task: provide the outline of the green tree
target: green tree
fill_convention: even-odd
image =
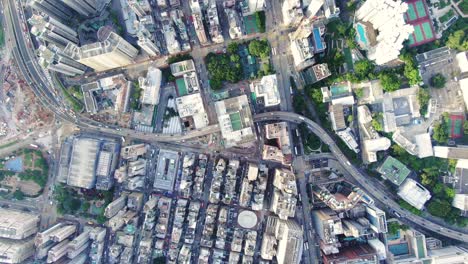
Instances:
[[[463,127],[464,125],[464,134],[467,135],[468,135],[468,121],[465,121]]]
[[[362,80],[368,78],[369,74],[373,71],[375,67],[373,63],[371,61],[367,60],[359,60],[361,61],[357,61],[354,65],[354,69],[355,73],[360,80]]]
[[[403,72],[403,75],[407,78],[410,85],[415,85],[421,82],[422,80],[420,74],[419,76],[419,71],[417,66],[412,55],[408,53],[404,53],[399,57],[405,64]]]
[[[359,89],[354,89],[354,92],[357,98],[362,98],[364,96],[364,92],[363,88],[357,88]]]
[[[17,189],[13,194],[13,197],[17,200],[23,200],[25,195],[24,194],[21,190]]]
[[[401,85],[401,82],[397,75],[395,74],[390,73],[386,72],[383,72],[379,74],[380,81],[384,91],[389,92],[395,91],[399,89]]]
[[[443,201],[438,199],[435,199],[430,201],[427,207],[428,212],[432,215],[443,218],[445,218],[452,208],[451,204],[447,201]]]
[[[448,135],[447,128],[444,121],[439,121],[441,122],[437,122],[434,126],[433,133],[433,137],[437,142],[442,143],[446,143],[448,140]]]
[[[266,19],[265,12],[263,11],[259,11],[255,13],[255,18],[256,24],[259,29],[260,33],[264,33],[266,30]]]
[[[433,75],[430,80],[430,84],[432,87],[439,88],[439,89],[444,87],[446,82],[446,78],[440,73],[436,73],[438,74]]]
[[[236,42],[232,42],[228,44],[227,48],[227,52],[231,54],[237,54],[239,48],[239,44]]]
[[[267,58],[269,57],[270,49],[269,45],[267,40],[251,40],[248,46],[249,53],[254,56],[262,58],[262,59]]]
[[[418,102],[420,106],[420,110],[422,115],[426,115],[425,114],[427,111],[428,103],[431,97],[427,89],[421,88],[419,88],[417,96]]]
[[[453,49],[458,49],[456,50],[463,51],[468,50],[468,42],[467,37],[464,31],[465,30],[458,30],[449,35],[449,36],[446,43],[447,46]]]
[[[235,63],[239,63],[241,58],[240,57],[238,54],[231,54],[230,57],[230,61]]]
[[[156,258],[153,260],[153,264],[165,264],[166,262],[166,258],[163,256]]]
[[[314,88],[316,89],[311,89],[310,96],[314,102],[314,103],[318,104],[322,104],[323,102],[323,95],[320,89]]]

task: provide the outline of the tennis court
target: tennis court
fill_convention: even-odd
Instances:
[[[430,39],[434,37],[433,32],[431,27],[430,22],[425,22],[421,24],[423,29],[424,34],[426,39]]]
[[[463,129],[463,122],[464,116],[462,115],[450,115],[448,127],[449,129],[450,138],[454,139],[463,137],[464,132]]]
[[[414,5],[410,3],[408,3],[408,8],[407,13],[409,21],[412,21],[417,19],[418,17],[416,13]]]
[[[414,34],[416,42],[422,42],[424,40],[424,36],[420,25],[415,25],[414,28]]]
[[[231,124],[233,131],[237,131],[241,129],[242,129],[241,118],[240,113],[238,112],[234,112],[236,113],[232,113],[229,115],[230,117]]]
[[[424,4],[423,2],[422,4],[422,0],[420,0],[414,3],[416,7],[419,19],[420,18],[425,17],[427,15],[426,10]]]

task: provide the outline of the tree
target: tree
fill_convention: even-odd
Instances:
[[[395,91],[399,89],[401,85],[401,82],[397,75],[391,73],[385,72],[383,72],[379,74],[380,81],[384,91],[389,92]]]
[[[357,98],[362,98],[364,96],[364,92],[363,88],[357,88],[359,89],[355,89],[354,92]]]
[[[430,99],[431,98],[429,92],[426,90],[428,89],[420,88],[419,88],[417,96],[418,102],[420,106],[420,110],[422,115],[424,115],[427,111],[428,103]]]
[[[232,42],[228,44],[227,48],[227,52],[231,54],[237,54],[239,48],[239,44],[236,42]]]
[[[403,53],[399,58],[404,62],[405,62],[404,70],[403,71],[403,75],[407,78],[410,85],[415,85],[421,82],[422,80],[420,74],[419,76],[419,71],[412,55],[408,53]]]
[[[13,197],[17,200],[23,200],[25,195],[24,194],[21,190],[17,189],[13,194]]]
[[[239,63],[240,61],[240,56],[237,54],[231,54],[230,57],[230,61],[235,63]]]
[[[323,95],[320,89],[311,89],[310,95],[315,104],[322,104],[323,102]]]
[[[265,12],[263,11],[259,11],[255,13],[255,18],[256,24],[259,29],[260,33],[264,33],[266,30],[266,19]]]
[[[401,157],[402,156],[407,155],[407,151],[405,149],[398,145],[394,144],[393,146],[392,144],[392,150],[394,155]]]
[[[166,262],[166,258],[163,256],[156,258],[153,260],[153,264],[165,264]]]
[[[433,133],[433,137],[437,142],[442,143],[446,143],[448,140],[448,134],[447,130],[448,130],[444,121],[440,121],[434,125]]]
[[[368,78],[368,76],[374,69],[374,65],[371,61],[367,60],[359,60],[361,61],[357,61],[354,65],[354,70],[358,78],[361,80]]]
[[[249,43],[248,47],[249,53],[254,56],[259,57],[263,59],[268,57],[270,52],[270,48],[267,40],[253,40]]]
[[[436,73],[438,74],[433,75],[430,80],[430,84],[432,87],[439,88],[439,89],[444,87],[446,82],[446,78],[440,73]]]
[[[463,126],[464,128],[464,134],[467,135],[468,135],[468,121],[465,121]]]
[[[458,30],[449,35],[446,45],[451,48],[454,49],[460,50],[461,51],[468,50],[468,42],[467,37],[464,31],[465,30]]]
[[[427,207],[428,212],[433,215],[438,217],[445,218],[452,208],[451,204],[447,201],[442,201],[438,199],[435,199],[430,201]]]

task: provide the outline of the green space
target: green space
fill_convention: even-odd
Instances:
[[[397,74],[391,70],[387,70],[380,72],[378,76],[379,78],[384,91],[387,92],[392,92],[398,90],[401,86],[401,80]]]
[[[416,7],[419,19],[420,18],[425,17],[427,15],[424,4],[422,1],[424,0],[420,0],[414,3]]]
[[[242,125],[240,113],[238,112],[234,112],[236,113],[232,113],[229,115],[230,117],[231,124],[233,131],[237,131],[241,129],[242,129]]]
[[[81,112],[83,108],[83,103],[77,98],[71,95],[69,91],[65,88],[63,84],[55,74],[53,74],[53,78],[55,79],[55,83],[58,83],[63,94],[66,100],[73,110],[77,112]]]
[[[445,23],[446,22],[451,18],[454,16],[454,12],[453,9],[450,9],[447,13],[440,17],[439,20],[441,23]]]
[[[383,175],[381,176],[389,180],[394,184],[398,185],[398,186],[407,178],[410,173],[410,171],[403,163],[396,159],[391,156],[387,156],[387,157],[384,162],[377,170],[377,171]]]
[[[222,83],[225,81],[232,83],[236,83],[240,81],[242,76],[242,69],[239,55],[232,53],[233,57],[229,56],[229,54],[219,54],[209,53],[206,58],[206,63],[208,71],[210,74],[210,85],[213,90],[218,90],[222,88]]]
[[[54,196],[57,202],[57,212],[60,214],[68,214],[85,217],[96,219],[101,224],[107,220],[104,216],[104,210],[107,205],[112,202],[113,196],[113,189],[108,191],[88,190],[83,190],[79,192],[75,189],[61,184],[55,186]],[[97,207],[98,203],[100,207]]]
[[[407,210],[416,215],[420,216],[422,215],[422,211],[421,211],[416,208],[412,206],[408,203],[405,201],[399,198],[398,203],[400,206],[401,207]]]
[[[343,53],[344,51],[344,55],[345,61],[349,70],[353,70],[353,61],[351,52],[350,48],[344,48]]]
[[[450,132],[449,121],[449,117],[448,113],[443,113],[441,119],[435,123],[434,127],[433,128],[433,139],[440,143],[447,143],[451,130]]]
[[[388,229],[388,233],[392,235],[396,235],[397,234],[399,230],[407,230],[410,228],[406,225],[402,224],[397,221],[391,221],[393,222],[389,222],[387,226]]]
[[[255,16],[255,21],[258,31],[258,32],[263,33],[266,31],[266,19],[265,12],[263,11],[258,11],[254,14]]]
[[[131,92],[130,105],[133,110],[138,111],[139,111],[141,107],[140,100],[142,89],[139,85],[138,81],[135,81]]]
[[[438,5],[439,3],[439,5],[438,9],[442,9],[449,5],[450,5],[450,0],[439,0]]]
[[[305,154],[307,155],[316,151],[321,147],[322,143],[319,137],[310,131],[305,123],[301,123],[298,127],[301,137],[303,141],[303,145]]]
[[[188,54],[180,54],[173,56],[172,56],[167,59],[167,63],[170,64],[187,60],[193,59],[191,55],[187,53]]]
[[[458,4],[458,8],[465,14],[468,14],[468,0],[462,0],[462,2]]]
[[[427,112],[428,108],[428,103],[431,97],[430,98],[430,94],[427,89],[423,88],[419,88],[418,92],[417,97],[420,107],[420,113],[423,117]]]
[[[437,88],[439,89],[444,87],[446,82],[446,78],[440,73],[438,73],[434,75],[430,78],[430,85],[435,88]]]
[[[0,27],[0,48],[4,46],[5,42],[5,39],[3,27]]]

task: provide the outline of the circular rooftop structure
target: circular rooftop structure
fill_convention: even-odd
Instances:
[[[257,215],[252,211],[244,210],[238,214],[238,220],[237,218],[238,223],[242,228],[249,229],[253,228],[257,225],[258,221]]]
[[[113,27],[106,25],[108,26],[102,26],[102,27],[98,29],[97,36],[99,41],[102,42],[106,40],[111,33],[111,32],[115,31],[113,29]]]

